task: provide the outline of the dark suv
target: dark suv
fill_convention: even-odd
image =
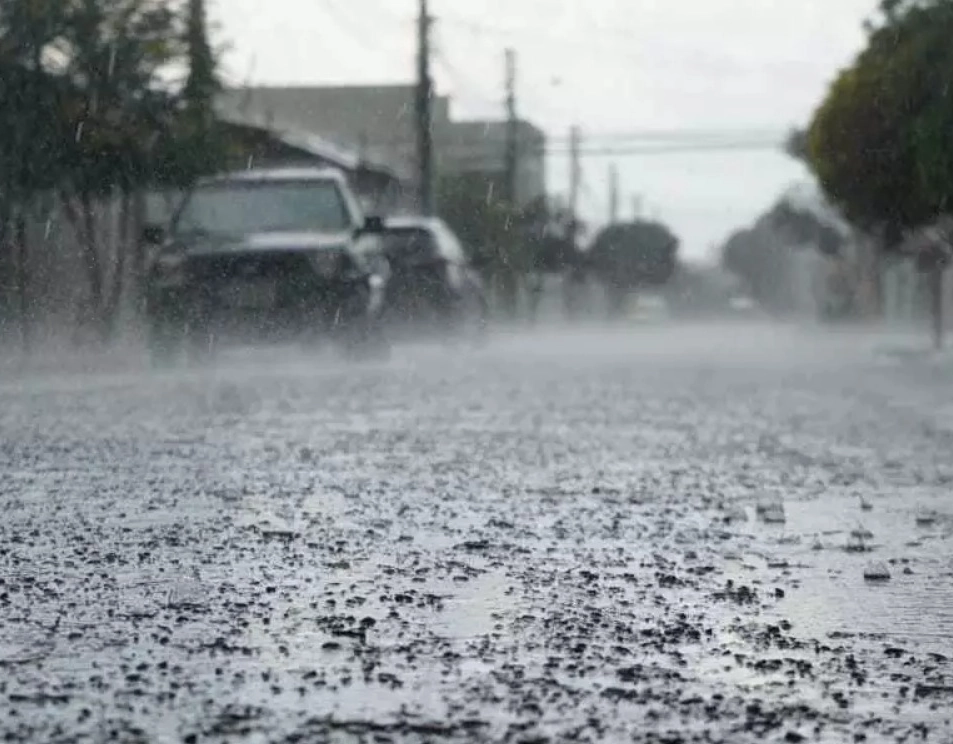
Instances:
[[[343,176],[336,171],[306,168],[296,169],[254,170],[202,180],[175,214],[168,229],[148,228],[144,237],[152,247],[146,273],[146,299],[151,349],[162,358],[186,345],[193,351],[207,352],[232,335],[247,340],[336,339],[350,352],[381,352],[387,348],[379,319],[389,270],[382,252],[380,219],[363,219],[361,209]]]
[[[481,279],[469,261],[460,240],[446,223],[438,218],[418,216],[403,216],[388,218],[383,240],[384,250],[391,272],[387,285],[384,315],[392,329],[399,328],[405,331],[428,331],[458,336],[463,335],[474,341],[484,340],[488,316],[488,307]]]

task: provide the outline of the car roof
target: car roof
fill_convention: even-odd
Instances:
[[[394,230],[409,229],[434,230],[439,230],[444,228],[445,224],[440,218],[421,215],[400,215],[389,217],[385,220],[385,228]]]
[[[347,183],[344,175],[339,171],[333,168],[311,167],[283,167],[279,168],[255,168],[225,173],[200,180],[200,185],[208,185],[232,182],[254,182],[311,181],[332,181],[338,183]]]

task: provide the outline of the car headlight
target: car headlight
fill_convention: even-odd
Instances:
[[[319,250],[311,252],[309,257],[311,265],[316,274],[323,278],[330,278],[335,276],[342,270],[344,262],[344,254],[337,250]]]

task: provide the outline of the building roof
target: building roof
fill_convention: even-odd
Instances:
[[[229,172],[203,179],[203,183],[214,183],[222,181],[300,181],[309,180],[332,181],[345,184],[346,180],[340,171],[333,168],[309,167],[275,167],[273,168],[258,168]]]
[[[392,85],[350,86],[255,86],[224,90],[218,97],[219,110],[239,115],[254,111],[256,116],[276,119],[296,129],[318,133],[356,151],[365,151],[372,157],[376,151],[387,152],[396,144],[414,140],[416,89],[414,85],[396,84]],[[449,119],[449,98],[437,95],[431,105],[435,130],[440,130]]]
[[[217,113],[217,117],[224,123],[266,131],[276,140],[290,147],[315,156],[341,169],[352,172],[363,168],[380,172],[398,179],[406,179],[406,174],[401,167],[385,162],[381,159],[365,156],[352,149],[341,146],[326,137],[289,125],[279,119],[252,112],[239,113],[222,106]]]

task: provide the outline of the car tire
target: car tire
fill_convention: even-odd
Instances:
[[[173,365],[182,351],[185,328],[184,319],[170,306],[158,303],[148,312],[147,329],[147,345],[151,363],[157,367],[167,367]]]
[[[199,316],[191,319],[186,332],[189,359],[194,363],[202,364],[212,361],[216,355],[217,349],[217,337],[204,317]]]
[[[356,321],[344,332],[341,346],[343,354],[348,361],[361,362],[380,362],[387,361],[390,357],[392,348],[384,323],[369,319],[363,319]]]
[[[469,298],[461,304],[457,324],[457,332],[461,340],[467,345],[474,348],[479,348],[485,345],[488,335],[488,313],[484,303],[477,298]]]

